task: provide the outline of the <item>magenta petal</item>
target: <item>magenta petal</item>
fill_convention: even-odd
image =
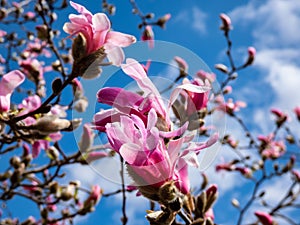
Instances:
[[[122,114],[116,110],[114,109],[107,109],[109,110],[104,110],[99,112],[95,114],[93,120],[93,124],[96,126],[93,126],[93,128],[98,130],[102,132],[103,132],[107,129],[105,128],[106,124],[118,121],[120,121],[120,117]]]
[[[106,40],[107,42],[112,44],[116,46],[122,47],[126,47],[136,42],[136,38],[134,36],[126,34],[119,32],[111,31],[107,33]]]
[[[114,88],[106,87],[108,88],[103,88],[99,90],[97,94],[98,102],[113,106],[120,109],[123,108],[128,108],[133,107],[131,108],[136,108],[144,101],[143,97],[133,92],[125,90],[121,88]]]
[[[185,160],[181,159],[179,159],[178,164],[179,171],[178,172],[178,182],[176,182],[176,185],[180,191],[184,194],[190,193],[189,192],[190,186],[190,182],[188,176],[188,168],[186,163]]]
[[[9,95],[1,96],[0,94],[0,113],[1,111],[5,112],[9,111],[10,107],[10,100],[11,94],[7,94]]]

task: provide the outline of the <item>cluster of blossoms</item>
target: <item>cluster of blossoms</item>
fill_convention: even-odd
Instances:
[[[195,80],[191,82],[184,80],[182,84],[176,87],[171,94],[166,107],[159,92],[148,76],[143,66],[133,59],[127,59],[126,64],[121,65],[123,72],[135,80],[143,93],[140,94],[120,88],[109,87],[101,89],[97,94],[98,102],[110,105],[111,109],[103,110],[96,114],[94,118],[94,128],[107,134],[108,140],[111,148],[121,155],[126,163],[127,169],[134,182],[140,193],[152,200],[162,202],[165,197],[159,194],[162,187],[170,182],[174,185],[179,195],[185,195],[189,193],[190,189],[190,185],[188,177],[188,165],[198,167],[197,155],[204,149],[214,144],[218,140],[218,135],[213,135],[209,140],[204,143],[192,142],[195,136],[195,132],[189,132],[189,124],[191,122],[185,119],[205,108],[208,100],[209,86]],[[180,105],[185,108],[179,111],[183,119],[178,127],[172,122],[171,113],[172,107],[179,95],[183,99],[186,104]],[[200,126],[190,129],[196,131]],[[187,115],[181,114],[185,112]]]

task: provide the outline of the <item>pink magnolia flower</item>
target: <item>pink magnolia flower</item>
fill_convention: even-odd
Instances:
[[[246,103],[242,101],[238,101],[234,102],[231,98],[226,101],[228,102],[224,102],[223,99],[217,98],[215,100],[217,104],[220,104],[215,108],[218,110],[224,111],[230,115],[233,115],[235,111],[236,112],[240,110],[240,108],[242,108],[246,107]]]
[[[32,95],[34,96],[29,96],[21,101],[23,102],[18,105],[18,109],[20,110],[20,114],[19,112],[18,116],[24,115],[30,112],[35,110],[41,106],[41,100],[39,96],[37,95]]]
[[[120,65],[124,59],[124,55],[123,51],[120,47],[126,47],[137,41],[134,36],[118,32],[111,31],[111,24],[107,16],[103,13],[97,13],[94,15],[83,6],[74,2],[70,1],[71,6],[80,14],[76,15],[73,14],[69,15],[70,22],[65,23],[63,27],[64,31],[72,36],[81,33],[85,37],[87,45],[86,50],[86,54],[89,54],[103,47],[104,47],[105,51],[110,62],[111,62],[115,65]]]
[[[187,106],[186,111],[188,116],[189,116],[197,112],[202,109],[206,108],[209,98],[209,89],[206,88],[209,87],[210,87],[210,83],[205,83],[201,80],[197,78],[196,78],[191,81],[187,80],[189,79],[184,79],[183,82],[183,84],[192,84],[200,88],[203,87],[203,92],[198,93],[191,90],[192,91],[187,90],[184,92],[188,95],[185,96],[187,104]],[[181,94],[185,95],[182,93],[181,93]]]
[[[154,46],[154,33],[152,27],[153,26],[147,25],[144,30],[142,34],[141,40],[143,41],[147,41],[149,46],[149,48],[153,48]]]
[[[35,58],[41,54],[42,55],[49,58],[52,55],[50,51],[45,48],[47,46],[47,42],[45,41],[41,41],[40,39],[36,38],[34,40],[28,43],[26,48],[23,53],[22,56],[26,58]]]
[[[8,73],[3,76],[0,82],[0,112],[5,112],[9,111],[10,107],[10,101],[11,95],[16,87],[18,87],[25,79],[25,75],[21,72],[17,70],[15,70]]]
[[[136,61],[132,59],[128,59],[126,64],[121,65],[124,72],[135,80],[142,91],[144,95],[139,94],[119,88],[103,88],[97,93],[98,101],[112,106],[114,108],[101,111],[95,115],[94,120],[95,128],[101,131],[105,131],[111,146],[116,152],[120,154],[128,166],[128,172],[131,175],[137,186],[150,186],[156,190],[167,181],[174,181],[180,191],[185,194],[189,192],[189,183],[187,169],[187,165],[198,166],[196,155],[203,149],[215,143],[218,137],[214,136],[205,143],[198,143],[192,142],[193,135],[184,135],[188,125],[187,123],[175,130],[169,116],[171,106],[182,91],[201,93],[205,92],[202,87],[190,83],[180,85],[172,92],[168,107],[163,104],[162,98],[154,85],[147,75],[143,67]],[[184,151],[180,150],[185,146]]]
[[[273,225],[273,219],[271,215],[267,213],[259,211],[256,211],[255,214],[256,216],[263,225]]]
[[[286,149],[286,147],[283,141],[277,141],[273,140],[274,136],[273,132],[271,135],[265,136],[259,135],[258,138],[261,142],[260,148],[262,149],[261,152],[262,156],[269,159],[275,159],[279,157],[285,153]]]

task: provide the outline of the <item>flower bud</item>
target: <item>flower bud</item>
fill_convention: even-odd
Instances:
[[[169,14],[165,14],[163,17],[159,18],[157,22],[155,23],[162,28],[165,28],[165,25],[167,21],[171,18],[171,14],[167,13]]]
[[[60,131],[63,130],[68,129],[72,124],[69,120],[65,119],[61,119],[56,116],[52,115],[48,115],[39,119],[32,127],[36,129],[43,134],[47,134]]]
[[[256,216],[262,224],[263,225],[273,225],[273,219],[271,215],[267,213],[259,211],[256,211],[255,214]]]
[[[52,83],[52,89],[53,93],[58,94],[60,93],[62,85],[62,80],[60,78],[56,78]]]
[[[149,47],[152,48],[154,47],[154,33],[152,29],[152,26],[148,25],[147,25],[144,30],[141,38],[142,41],[148,41]]]
[[[78,128],[81,124],[82,120],[81,118],[77,118],[75,119],[74,119],[70,121],[69,120],[70,124],[69,127],[68,127],[62,130],[65,131],[73,131]]]
[[[252,64],[254,61],[256,53],[256,49],[253,47],[249,47],[248,50],[248,58],[244,66],[248,66]]]
[[[46,150],[46,152],[48,156],[51,160],[58,160],[59,158],[59,154],[60,156],[58,149],[53,146],[52,146]]]
[[[74,186],[72,185],[67,185],[69,186],[65,187],[62,189],[60,198],[64,201],[67,201],[71,199],[74,195]]]
[[[48,30],[47,26],[43,24],[44,25],[39,25],[35,27],[37,31],[37,37],[41,40],[47,40],[49,36]]]
[[[220,71],[226,74],[228,74],[229,71],[228,70],[227,66],[226,66],[223,64],[215,64],[215,68]]]
[[[232,199],[231,202],[234,207],[239,208],[240,206],[240,204],[238,200],[236,199]]]
[[[17,156],[13,156],[10,160],[10,164],[16,169],[20,167],[21,163],[21,158]]]
[[[220,28],[220,29],[225,31],[226,32],[227,32],[232,29],[231,24],[231,20],[229,16],[223,13],[221,14],[220,15],[220,19],[222,20],[222,24]]]
[[[72,51],[72,56],[75,61],[77,61],[84,57],[86,55],[87,47],[86,39],[83,34],[79,33],[75,39],[73,40]]]
[[[74,106],[73,106],[76,111],[81,113],[86,111],[86,110],[88,106],[88,99],[85,97],[83,97],[79,99],[74,103]]]

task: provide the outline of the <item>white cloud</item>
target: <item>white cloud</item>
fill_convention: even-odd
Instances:
[[[185,26],[188,25],[194,30],[200,34],[204,34],[208,31],[207,30],[206,24],[207,14],[197,7],[195,5],[193,8],[180,11],[180,13],[176,16],[174,20],[175,22],[184,24]]]
[[[192,10],[193,19],[192,22],[192,26],[195,30],[200,32],[201,34],[205,34],[206,32],[206,26],[205,21],[207,17],[207,14],[199,9],[198,7],[194,7]]]
[[[286,46],[300,46],[300,33],[295,31],[300,23],[300,1],[296,0],[271,0],[267,1],[253,0],[255,1],[250,1],[247,5],[237,8],[230,13],[231,18],[235,24],[240,23],[246,26],[254,25],[255,27],[253,30],[253,36],[256,40],[256,44],[263,47],[267,46],[271,47]]]
[[[264,72],[266,73],[265,81],[269,83],[273,89],[276,96],[276,101],[274,105],[281,108],[285,110],[292,110],[296,105],[300,105],[299,93],[300,75],[300,66],[296,64],[300,56],[300,52],[299,49],[267,49],[258,52],[257,57],[257,61],[256,65]]]

